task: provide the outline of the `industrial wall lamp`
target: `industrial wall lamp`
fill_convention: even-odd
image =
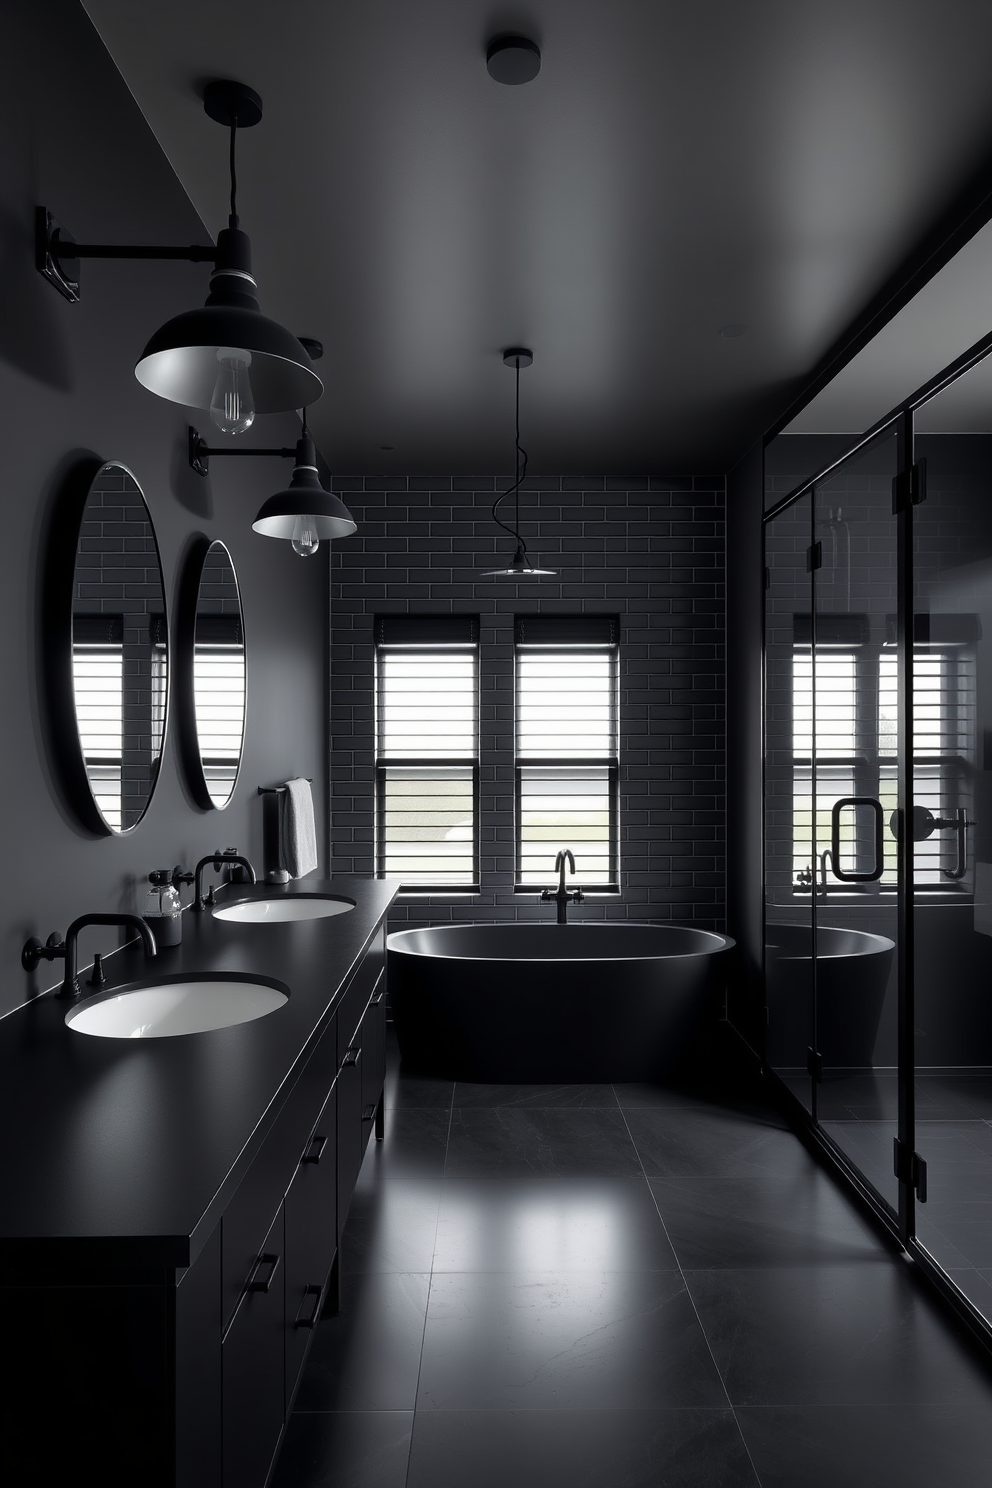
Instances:
[[[311,556],[317,552],[321,540],[345,537],[357,530],[357,525],[344,503],[321,485],[316,460],[316,450],[302,409],[303,430],[296,446],[267,448],[209,447],[192,425],[188,429],[188,455],[190,467],[203,478],[209,474],[209,460],[214,457],[277,457],[294,459],[295,465],[290,485],[266,499],[251,526],[262,535],[289,540],[298,556]],[[301,343],[312,361],[319,360],[323,353],[322,343],[310,338],[301,338]]]
[[[213,81],[204,88],[203,103],[208,117],[230,130],[230,168],[231,186],[229,226],[218,234],[217,246],[190,245],[186,247],[78,244],[45,207],[37,207],[37,268],[72,303],[80,299],[79,261],[85,258],[177,260],[214,263],[206,305],[172,318],[150,338],[135,367],[135,376],[142,385],[166,400],[209,411],[212,421],[223,433],[238,434],[249,428],[256,414],[302,409],[321,395],[323,388],[304,345],[283,326],[261,314],[252,272],[250,239],[240,228],[236,205],[237,185],[235,155],[237,130],[254,127],[262,119],[262,102],[255,90],[234,81]]]

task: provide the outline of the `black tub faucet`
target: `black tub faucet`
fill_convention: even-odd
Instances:
[[[153,957],[157,954],[155,938],[150,928],[142,918],[128,913],[91,913],[79,917],[70,924],[64,942],[57,932],[50,936],[44,946],[37,937],[30,938],[23,946],[21,960],[25,970],[34,971],[42,959],[51,961],[61,957],[65,959],[65,972],[63,982],[57,996],[66,999],[76,999],[82,995],[77,978],[77,943],[80,930],[92,925],[114,925],[133,930],[141,937],[146,956]],[[96,956],[94,966],[94,986],[102,985],[102,957]]]
[[[252,885],[256,884],[256,877],[253,867],[248,859],[231,850],[227,850],[203,857],[197,864],[193,874],[194,888],[194,898],[191,908],[194,912],[201,912],[208,906],[202,891],[202,875],[205,868],[212,867],[219,871],[237,865],[244,868]]]
[[[566,860],[573,877],[576,871],[574,857],[570,849],[559,850],[556,858],[555,869],[559,874],[559,882],[557,891],[553,892],[549,889],[543,890],[540,896],[541,902],[555,901],[557,908],[557,924],[562,925],[567,923],[566,912],[569,901],[578,904],[583,902],[584,896],[580,887],[570,894],[566,889],[565,882]]]

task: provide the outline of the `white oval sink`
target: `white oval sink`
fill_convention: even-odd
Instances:
[[[213,916],[218,919],[240,923],[269,924],[319,919],[336,915],[352,910],[355,906],[354,901],[330,896],[295,896],[246,900],[213,909]]]
[[[245,979],[226,978],[178,981],[140,987],[86,1000],[66,1013],[65,1023],[75,1031],[99,1037],[123,1039],[170,1037],[225,1028],[260,1018],[276,1010],[287,1002],[289,995],[272,985]]]

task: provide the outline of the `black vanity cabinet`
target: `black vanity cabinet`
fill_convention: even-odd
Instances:
[[[125,1158],[133,1179],[108,1190],[121,1206],[131,1202],[136,1221],[99,1232],[37,1227],[22,1238],[9,1226],[0,1237],[0,1330],[12,1375],[0,1397],[0,1478],[45,1484],[95,1476],[108,1488],[265,1488],[321,1312],[335,1308],[339,1241],[362,1159],[381,1112],[384,1063],[384,915],[394,891],[387,885],[355,884],[352,893],[370,900],[351,943],[328,939],[327,965],[310,953],[300,980],[298,1033],[276,1053],[263,1021],[227,1054],[222,1044],[179,1046],[122,1053],[96,1046],[95,1099],[103,1100],[110,1072],[141,1070],[146,1083],[133,1125],[120,1122],[116,1087],[104,1105],[114,1138],[114,1177]],[[207,1123],[182,1122],[183,1100],[213,1111],[232,1092],[246,1091],[250,1123],[231,1123],[222,1151],[241,1155],[210,1169]],[[10,1111],[26,1112],[49,1145],[64,1132],[73,1155],[72,1111],[51,1113],[40,1085],[37,1109],[29,1108],[35,1086],[7,1052],[20,1085],[7,1093]],[[47,1166],[38,1155],[11,1170],[27,1198],[57,1213],[70,1161]],[[61,1050],[63,1008],[43,998],[33,1013],[37,1042]],[[182,1197],[200,1168],[207,1171],[203,1200],[174,1212],[160,1197],[165,1182]],[[143,1210],[130,1193],[147,1175],[145,1206],[158,1205],[156,1223],[141,1225]],[[212,1074],[214,1090],[196,1084],[197,1060]],[[147,1111],[164,1114],[161,1126],[139,1126]],[[68,1044],[69,1055],[89,1057],[90,1044]],[[152,1099],[147,1080],[161,1081]]]

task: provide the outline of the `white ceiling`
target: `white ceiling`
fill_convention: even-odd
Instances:
[[[325,394],[310,418],[335,473],[504,474],[512,468],[512,379],[499,354],[510,343],[533,346],[535,365],[521,375],[523,437],[534,474],[720,472],[780,414],[814,365],[972,176],[992,145],[992,5],[984,0],[359,0],[87,0],[83,3],[211,234],[225,224],[226,138],[203,114],[198,91],[209,77],[239,78],[262,93],[266,117],[239,141],[239,212],[253,243],[262,309],[325,344]],[[485,41],[506,30],[531,35],[543,49],[543,70],[532,84],[511,89],[492,82],[485,69]],[[747,325],[746,335],[720,336],[726,324]]]

